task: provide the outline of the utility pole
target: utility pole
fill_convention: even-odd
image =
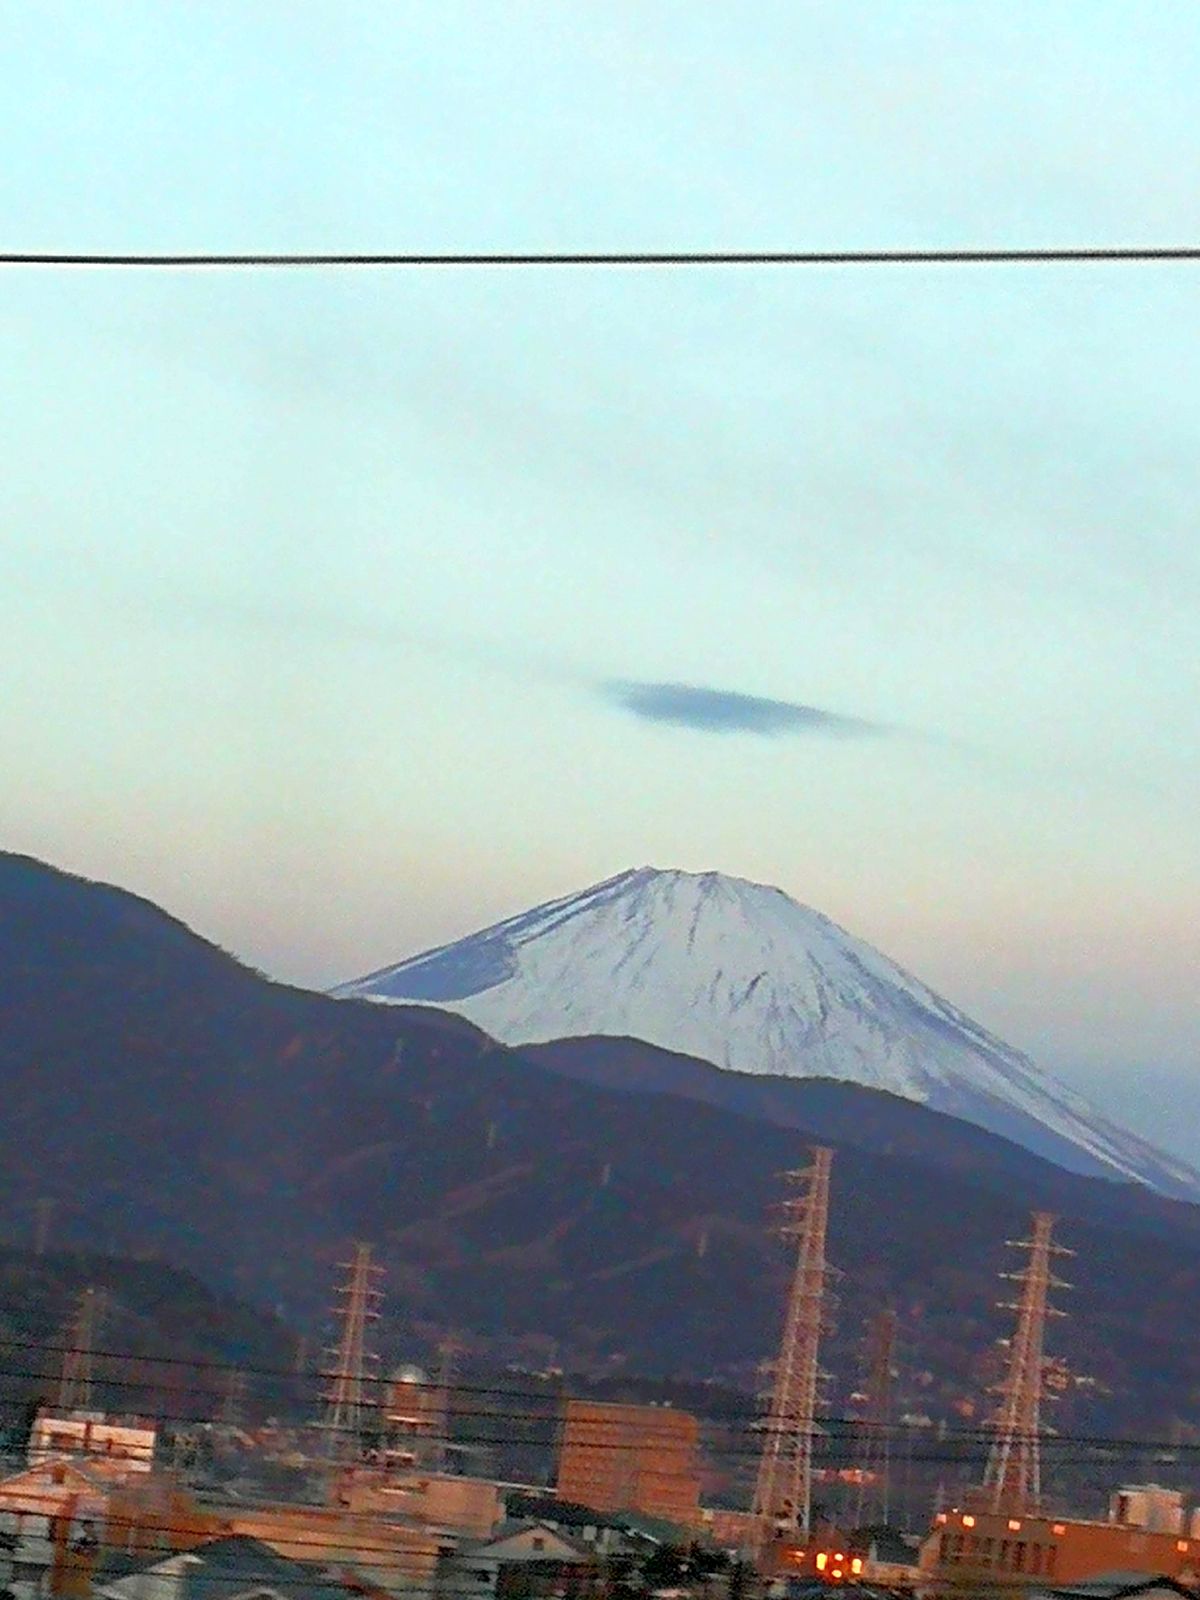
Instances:
[[[326,1450],[330,1458],[359,1456],[368,1415],[378,1407],[378,1397],[369,1391],[375,1382],[377,1358],[368,1346],[369,1325],[378,1319],[378,1308],[382,1295],[376,1285],[383,1269],[373,1263],[370,1244],[356,1244],[352,1262],[339,1264],[348,1277],[338,1289],[339,1300],[333,1312],[342,1327],[338,1344],[330,1351],[331,1365],[323,1374],[330,1384],[324,1394],[325,1410],[323,1425],[328,1431]]]
[[[799,1191],[783,1203],[782,1235],[798,1240],[797,1256],[786,1309],[784,1330],[774,1372],[754,1500],[760,1544],[764,1544],[781,1528],[797,1529],[807,1539],[811,1528],[812,1457],[819,1370],[819,1345],[827,1314],[826,1284],[828,1269],[825,1255],[832,1149],[815,1147],[811,1167],[783,1175]]]
[[[876,1519],[887,1524],[890,1513],[890,1440],[893,1367],[897,1320],[895,1311],[886,1307],[873,1318],[868,1343],[868,1368],[867,1401],[863,1422],[864,1438],[856,1507],[856,1525],[861,1527]]]
[[[75,1314],[67,1328],[64,1345],[57,1404],[64,1410],[91,1410],[93,1398],[93,1359],[95,1338],[103,1305],[103,1294],[90,1285],[81,1293]]]
[[[1070,1287],[1052,1275],[1051,1258],[1074,1253],[1052,1242],[1054,1216],[1047,1212],[1035,1212],[1031,1238],[1007,1243],[1028,1253],[1028,1264],[1022,1270],[1000,1275],[1021,1287],[1016,1301],[999,1302],[1001,1308],[1017,1312],[1016,1331],[1009,1345],[1007,1373],[999,1388],[1000,1404],[994,1420],[996,1437],[989,1454],[983,1482],[983,1501],[992,1512],[1007,1511],[1015,1515],[1035,1514],[1041,1505],[1040,1453],[1040,1416],[1045,1364],[1044,1333],[1047,1318],[1066,1315],[1048,1304],[1049,1291]]]
[[[457,1360],[463,1349],[462,1343],[454,1333],[450,1332],[443,1337],[438,1348],[439,1362],[435,1380],[437,1392],[435,1425],[436,1435],[433,1454],[435,1470],[444,1471],[447,1463],[451,1418],[451,1395],[456,1376]]]

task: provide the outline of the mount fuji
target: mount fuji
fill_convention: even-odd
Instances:
[[[983,1127],[1079,1173],[1139,1181],[1174,1197],[1200,1200],[1200,1172],[1128,1132],[869,945],[778,889],[724,875],[640,867],[334,989],[335,997],[434,1006],[458,1013],[507,1046],[522,1046],[584,1035],[630,1038],[737,1073],[841,1080],[883,1090]]]

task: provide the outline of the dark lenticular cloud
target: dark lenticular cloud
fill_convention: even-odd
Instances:
[[[607,700],[642,720],[688,727],[699,731],[717,733],[743,732],[767,736],[810,734],[865,736],[884,732],[879,725],[795,702],[770,699],[723,690],[677,683],[625,681],[609,681],[600,686]]]

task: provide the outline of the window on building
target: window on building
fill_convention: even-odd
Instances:
[[[1027,1545],[1025,1541],[1017,1541],[1013,1553],[1013,1570],[1019,1572],[1024,1570],[1026,1561],[1027,1551]]]
[[[1042,1569],[1042,1547],[1034,1543],[1030,1549],[1030,1564],[1029,1569],[1031,1573],[1040,1573]]]

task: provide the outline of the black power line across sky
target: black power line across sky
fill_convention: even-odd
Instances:
[[[1005,248],[999,247],[785,250],[733,250],[529,252],[191,252],[0,252],[0,268],[227,269],[364,268],[368,269],[619,268],[962,266],[1093,264],[1158,264],[1200,262],[1200,244]]]

